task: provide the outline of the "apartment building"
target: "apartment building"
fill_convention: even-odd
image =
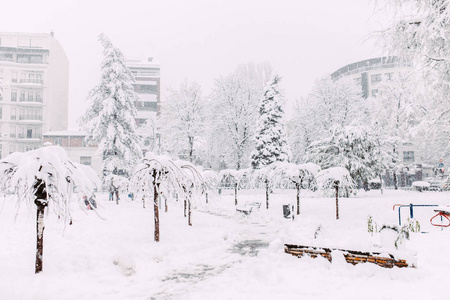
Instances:
[[[134,103],[137,110],[136,123],[138,127],[144,124],[147,119],[160,115],[160,65],[154,62],[150,57],[147,61],[129,60],[126,61],[126,65],[133,74],[135,81],[133,85],[135,92],[139,95],[139,100]]]
[[[378,84],[384,80],[390,80],[395,74],[402,73],[409,73],[415,71],[411,62],[402,60],[394,56],[392,57],[383,57],[373,58],[349,64],[340,68],[331,74],[332,79],[338,79],[344,77],[349,77],[354,79],[361,86],[364,98],[368,98],[370,96],[375,96],[378,92]]]
[[[0,99],[0,121],[1,143],[0,155],[3,157],[15,151],[23,152],[41,147],[43,142],[42,133],[48,131],[67,130],[68,114],[68,92],[69,66],[67,57],[63,49],[52,33],[0,33],[0,78],[4,85],[3,95]]]

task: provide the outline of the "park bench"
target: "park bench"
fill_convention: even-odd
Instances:
[[[341,251],[347,263],[350,263],[354,265],[361,263],[373,263],[385,268],[392,268],[395,266],[400,268],[405,267],[416,267],[412,264],[410,265],[403,259],[396,259],[392,254],[388,254],[389,257],[385,257],[381,256],[381,253],[375,252],[365,252],[350,250],[337,249],[317,247],[305,246],[300,245],[284,244],[285,252],[294,256],[301,257],[307,255],[313,258],[320,256],[325,258],[331,262],[332,260],[332,251]]]
[[[250,203],[244,203],[246,204],[236,206],[236,211],[239,212],[244,213],[242,214],[248,215],[255,209],[259,209],[261,205],[261,203],[259,202],[254,202]]]

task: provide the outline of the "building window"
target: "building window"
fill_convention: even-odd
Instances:
[[[386,79],[388,80],[392,80],[394,75],[394,73],[390,72],[392,73],[385,73]]]
[[[373,74],[375,75],[371,75],[371,83],[376,83],[381,81],[381,74]]]
[[[370,92],[372,93],[372,97],[376,97],[376,96],[378,93],[378,89],[374,89]]]
[[[18,77],[18,76],[17,72],[12,72],[12,77],[11,81],[14,83],[17,83]]]
[[[41,91],[36,91],[35,96],[36,97],[35,100],[37,102],[43,103],[41,102],[43,102],[42,98],[42,94]]]
[[[19,100],[20,102],[24,102],[25,100],[25,91],[20,91],[20,96]]]
[[[15,108],[11,108],[11,112],[10,117],[11,120],[16,120],[16,110]]]
[[[10,154],[14,152],[15,152],[15,145],[10,145],[9,148],[10,148],[9,151]]]
[[[81,156],[80,159],[80,164],[87,165],[91,165],[91,157],[89,156]]]
[[[11,90],[11,102],[17,102],[17,91],[15,90]]]
[[[0,121],[2,118],[2,108],[0,106]]]
[[[403,162],[406,163],[414,163],[414,151],[403,151]]]
[[[53,144],[56,145],[61,146],[62,144],[62,138],[54,138],[54,140]]]
[[[16,127],[14,126],[10,126],[10,138],[16,138]]]

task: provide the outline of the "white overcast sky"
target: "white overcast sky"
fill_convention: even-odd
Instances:
[[[203,88],[203,93],[208,95],[216,77],[230,73],[239,63],[254,62],[270,62],[277,73],[283,77],[283,88],[288,101],[292,103],[295,99],[307,94],[315,80],[349,63],[381,55],[381,50],[375,49],[373,40],[365,41],[373,30],[380,28],[379,16],[370,0],[333,0],[311,1],[289,0],[229,0],[225,1],[203,0],[130,0],[126,1],[70,0],[21,0],[2,3],[0,11],[0,30],[7,32],[55,32],[55,36],[65,50],[70,63],[69,126],[76,128],[78,119],[85,107],[86,97],[89,91],[99,80],[102,49],[96,37],[102,32],[107,34],[115,46],[119,47],[128,59],[145,59],[153,56],[161,65],[161,74],[163,101],[168,87],[177,88],[184,78],[198,82]]]

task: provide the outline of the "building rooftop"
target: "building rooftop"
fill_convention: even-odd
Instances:
[[[340,68],[331,74],[331,77],[334,79],[338,78],[342,76],[351,75],[351,74],[364,72],[377,69],[389,68],[402,67],[412,67],[412,62],[401,59],[395,56],[387,56],[385,57],[381,57],[368,59],[349,64],[345,66]]]

